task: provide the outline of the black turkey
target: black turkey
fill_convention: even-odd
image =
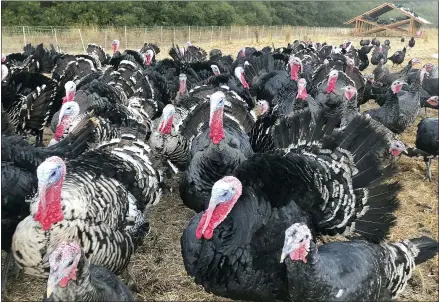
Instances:
[[[333,133],[334,126],[340,121],[324,122],[324,112],[313,124],[311,113],[307,110],[277,121],[267,132],[271,133],[276,148],[285,148],[285,151],[273,151],[262,154],[255,154],[239,165],[232,174],[221,179],[214,184],[205,211],[196,215],[185,229],[181,238],[182,253],[186,272],[208,291],[223,297],[238,300],[265,301],[288,301],[288,289],[287,276],[284,265],[279,263],[283,241],[283,231],[295,222],[303,222],[318,233],[333,234],[355,231],[362,235],[378,241],[384,237],[394,219],[392,212],[397,206],[395,196],[400,188],[396,183],[379,185],[383,175],[373,152],[388,147],[366,117],[359,116],[353,120],[344,133]],[[325,134],[329,134],[333,138],[326,141]],[[327,193],[338,191],[342,196]]]
[[[289,294],[291,301],[388,301],[395,297],[403,291],[414,271],[415,266],[427,261],[435,256],[438,252],[438,242],[428,237],[415,238],[398,242],[377,244],[359,240],[343,242],[331,242],[317,247],[312,232],[305,223],[295,223],[285,231],[285,239],[281,257],[281,263],[286,258]]]
[[[439,130],[438,117],[434,118],[426,118],[422,120],[418,125],[415,144],[417,148],[407,148],[407,155],[411,157],[416,156],[422,156],[426,165],[426,174],[425,178],[430,181],[432,180],[431,169],[431,162],[439,153]]]

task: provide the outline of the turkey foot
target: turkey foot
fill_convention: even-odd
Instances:
[[[131,291],[138,293],[140,292],[140,289],[137,284],[133,271],[133,267],[132,263],[129,263],[127,267],[123,272],[122,275],[125,280],[128,287]]]

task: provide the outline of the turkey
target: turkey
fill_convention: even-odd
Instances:
[[[346,103],[343,98],[345,93],[342,88],[349,85],[355,88],[355,84],[344,72],[333,69],[328,75],[327,79],[325,79],[321,82],[316,85],[317,89],[317,94],[315,97],[314,102],[310,103],[310,108],[314,115],[318,113],[322,108],[328,118],[340,116],[341,117],[345,111]]]
[[[55,104],[56,96],[57,82],[39,73],[30,73],[23,71],[14,73],[8,80],[8,83],[2,83],[2,103],[4,110],[8,116],[10,121],[18,133],[29,133],[36,136],[35,144],[41,147],[43,139],[43,128],[48,125],[51,115],[51,111],[53,107],[58,106]]]
[[[384,175],[392,170],[381,170],[374,154],[379,149],[388,147],[379,133],[375,131],[368,118],[359,115],[352,121],[343,133],[332,131],[339,120],[325,125],[322,112],[315,124],[308,109],[290,117],[281,118],[267,131],[271,132],[275,147],[286,149],[251,156],[237,167],[231,174],[217,181],[212,188],[211,195],[207,197],[208,204],[205,211],[196,215],[189,223],[181,238],[181,246],[185,268],[189,275],[209,292],[219,296],[236,300],[265,301],[288,301],[288,286],[285,268],[279,261],[283,242],[283,231],[295,222],[303,222],[320,234],[350,234],[357,233],[377,242],[385,237],[395,218],[392,213],[398,204],[396,196],[400,186],[395,183],[379,184]]]
[[[137,139],[139,125],[133,121],[127,121],[127,126],[122,131],[121,137],[104,143],[74,159],[66,162],[56,156],[48,157],[37,169],[38,192],[31,202],[29,216],[18,224],[12,242],[12,252],[17,265],[26,273],[38,277],[48,277],[49,273],[48,257],[60,242],[67,240],[77,240],[80,244],[91,263],[104,266],[117,274],[123,271],[128,273],[128,282],[131,288],[136,289],[134,278],[130,272],[130,259],[150,228],[145,216],[148,209],[159,202],[162,192],[162,172],[154,168],[149,158],[150,147]]]
[[[423,65],[427,72],[427,74],[422,83],[422,87],[426,92],[432,96],[436,96],[439,94],[438,83],[438,67],[433,65],[429,63]]]
[[[213,184],[219,179],[231,172],[243,161],[253,153],[247,134],[254,123],[253,118],[247,110],[247,106],[239,97],[231,95],[227,97],[221,90],[211,95],[210,104],[206,102],[197,106],[186,118],[181,126],[181,134],[193,142],[187,160],[188,164],[179,187],[181,197],[185,205],[197,212],[203,211]],[[207,126],[207,106],[211,107],[209,122]]]
[[[391,56],[387,59],[389,60],[393,63],[392,68],[395,64],[397,65],[401,65],[404,60],[406,52],[406,47],[405,47],[401,50],[403,51],[397,51]]]
[[[47,284],[46,296],[43,301],[49,302],[64,301],[134,301],[134,297],[128,288],[120,280],[115,274],[103,266],[91,264],[84,251],[78,243],[74,242],[61,242],[49,256],[50,272]]]
[[[287,257],[286,264],[288,279],[288,290],[291,301],[390,301],[403,291],[414,271],[415,266],[427,261],[435,256],[438,252],[438,242],[428,237],[422,237],[390,243],[375,244],[365,241],[359,240],[343,242],[331,242],[317,247],[312,232],[305,223],[294,223],[285,232],[284,245],[282,249],[281,262]]]
[[[93,54],[98,57],[99,61],[100,61],[101,65],[105,65],[109,64],[109,61],[111,57],[106,53],[105,52],[104,48],[100,45],[97,45],[93,43],[89,43],[86,50],[87,54],[91,55]]]
[[[409,41],[408,44],[409,47],[412,48],[415,46],[415,40],[413,36]]]
[[[72,81],[70,81],[65,84],[65,95],[63,98],[63,104],[67,102],[70,102],[74,100],[76,91],[76,84]],[[57,111],[53,116],[51,121],[51,125],[50,126],[53,133],[55,132],[59,121],[59,117],[60,111]]]
[[[418,156],[422,156],[426,165],[426,174],[425,178],[430,181],[432,180],[431,169],[431,162],[439,153],[439,130],[438,117],[434,118],[424,118],[418,125],[415,144],[417,148],[407,148],[407,155],[411,157]]]
[[[145,54],[146,58],[146,60],[145,65],[148,66],[154,65],[156,62],[156,56],[160,53],[160,49],[156,44],[150,43],[145,43],[142,48],[141,47],[140,53]]]
[[[2,218],[1,222],[2,238],[2,250],[9,252],[2,269],[2,293],[5,292],[7,281],[7,272],[12,261],[12,254],[10,253],[13,235],[19,222],[29,215],[29,204],[25,201],[37,192],[38,182],[36,175],[37,167],[46,159],[51,156],[57,155],[66,158],[74,158],[83,152],[87,147],[87,138],[93,131],[95,127],[95,122],[92,116],[90,119],[86,119],[78,125],[64,141],[56,146],[50,147],[37,147],[30,145],[28,141],[23,137],[15,135],[9,136],[2,135],[1,152],[2,150],[2,203],[1,208]]]
[[[179,170],[185,170],[187,162],[187,157],[190,147],[190,142],[183,136],[179,132],[179,128],[182,122],[189,112],[188,110],[182,107],[176,107],[168,103],[163,110],[161,118],[156,125],[156,129],[152,134],[149,142],[151,146],[160,157],[169,162],[175,173]]]
[[[387,61],[388,47],[384,45],[378,45],[380,46],[376,46],[372,54],[370,62],[374,65],[377,65],[380,61],[382,58],[384,61],[384,65]]]
[[[369,65],[369,59],[367,55],[371,50],[373,47],[373,45],[368,45],[360,48],[360,49],[358,52],[359,62],[360,62],[358,67],[360,71],[362,71],[366,69]]]
[[[279,115],[288,115],[294,112],[307,108],[311,104],[312,106],[315,102],[313,98],[307,93],[306,87],[307,83],[305,79],[301,78],[297,81],[297,90],[286,90],[286,93],[280,93],[276,96],[275,101],[276,105],[273,109],[273,113]]]
[[[420,112],[420,82],[421,84],[425,73],[425,67],[419,71],[418,82],[413,84],[409,87],[409,91],[402,91],[402,86],[407,83],[397,80],[393,82],[390,89],[385,95],[386,100],[381,108],[372,109],[364,112],[382,124],[396,134],[400,134],[412,124]]]

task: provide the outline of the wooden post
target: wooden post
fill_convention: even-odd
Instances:
[[[25,32],[25,28],[23,25],[23,32],[24,46],[26,45],[26,37]]]
[[[248,41],[249,35],[249,27],[247,24],[246,29],[246,38]]]
[[[175,43],[175,27],[173,27],[173,43]]]
[[[125,42],[126,46],[125,49],[128,49],[127,36],[127,28],[125,25]]]
[[[240,40],[240,30],[241,26],[238,26],[238,38],[236,39]]]
[[[162,44],[163,41],[163,26],[160,26],[160,40]]]
[[[222,26],[220,26],[220,40],[223,41],[223,37]]]
[[[79,29],[79,33],[81,41],[83,47],[84,53],[86,53],[86,49],[84,43],[81,31],[81,29]]]
[[[213,38],[214,26],[212,26],[211,31],[211,44],[213,42]]]
[[[192,27],[188,26],[188,40],[190,43],[191,39],[191,28]]]
[[[199,26],[198,25],[199,36],[198,43],[201,43],[201,30]]]
[[[230,32],[229,41],[233,40],[232,39],[232,24],[230,27]]]
[[[56,28],[53,29],[54,33],[54,34],[56,45],[58,48],[58,43],[56,31]]]
[[[414,26],[414,19],[412,18],[410,18],[410,23],[409,30],[412,35],[416,34],[415,33]]]
[[[105,29],[104,38],[104,49],[108,48],[107,47],[107,29]]]

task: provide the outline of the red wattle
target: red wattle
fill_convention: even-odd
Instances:
[[[67,102],[73,101],[75,95],[75,91],[69,91],[66,96],[67,98]]]
[[[306,99],[308,95],[307,92],[306,88],[302,88],[304,89],[299,89],[298,94],[296,98],[304,100]]]
[[[246,81],[244,75],[245,74],[241,74],[241,82],[243,86],[245,89],[249,89],[249,85]]]
[[[245,57],[245,50],[243,50],[245,49],[241,50],[241,53],[242,57]]]
[[[306,244],[304,243],[303,243],[295,250],[290,253],[290,256],[291,260],[299,260],[305,262],[303,263],[307,263],[307,261],[306,257],[308,253],[306,248]]]
[[[147,55],[146,58],[147,56],[146,65],[149,66],[150,66],[152,60],[151,59],[151,55]]]
[[[67,276],[63,278],[59,281],[58,285],[63,288],[65,288],[67,286],[69,279],[69,277]]]
[[[184,80],[180,80],[179,88],[179,92],[181,93],[185,93],[186,91],[186,81]]]
[[[57,127],[54,135],[54,139],[58,141],[60,140],[64,133],[64,125],[62,120],[61,122]]]
[[[227,202],[222,203],[215,207],[209,221],[206,221],[207,211],[204,213],[197,227],[196,232],[196,239],[200,239],[203,237],[209,241],[213,236],[214,229],[223,221],[224,221],[227,216],[230,212],[235,204],[237,199],[235,200],[235,198]],[[203,227],[207,224],[206,230],[201,234]]]
[[[328,84],[328,86],[326,90],[326,93],[329,93],[334,92],[336,84],[337,78],[338,77],[334,77],[334,78],[329,79]]]
[[[401,152],[397,150],[390,149],[389,151],[390,151],[392,155],[396,157],[397,156],[399,156]]]
[[[209,136],[214,144],[218,144],[221,140],[225,138],[223,127],[223,108],[216,110],[213,115],[210,124],[210,132]]]
[[[61,192],[64,178],[56,183],[46,189],[47,190],[42,191],[44,195],[40,197],[38,208],[34,216],[34,220],[40,222],[42,227],[45,231],[49,230],[54,223],[62,221],[64,217],[61,206]]]
[[[113,46],[113,55],[117,52],[118,48],[118,45],[116,44],[114,45]]]
[[[159,130],[161,134],[171,134],[171,132],[173,121],[173,116],[171,116],[166,122],[165,124],[165,121],[162,121],[160,125],[158,130]]]
[[[301,65],[293,64],[292,65],[290,69],[291,80],[293,80],[297,81],[298,79],[298,73],[300,66]]]

